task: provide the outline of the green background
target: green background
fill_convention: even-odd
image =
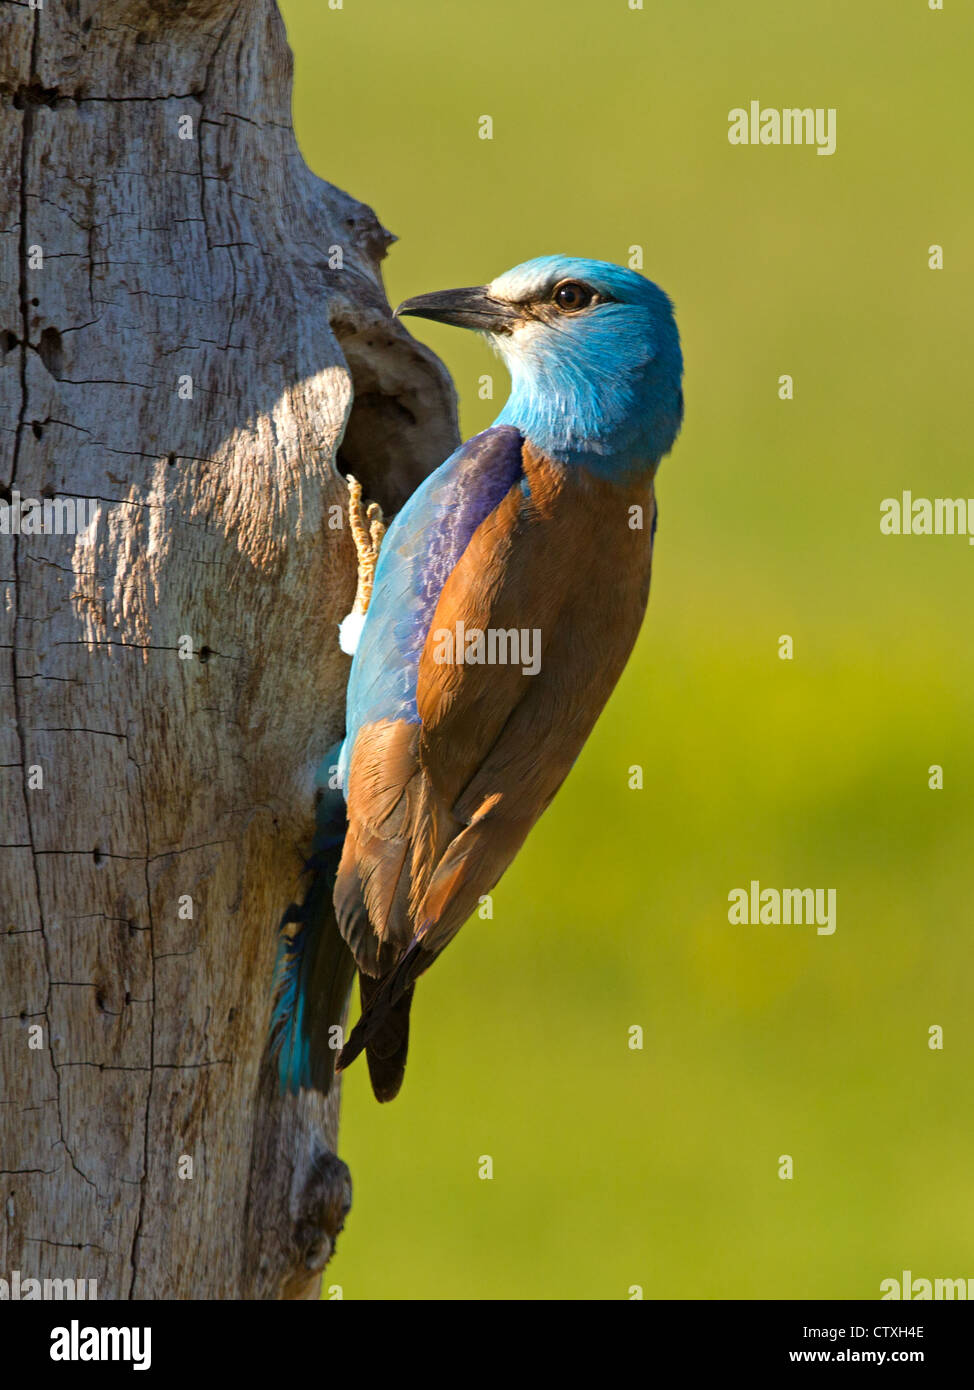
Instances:
[[[395,1104],[376,1106],[362,1066],[347,1075],[340,1148],[354,1175],[354,1206],[325,1281],[350,1298],[624,1298],[639,1284],[647,1297],[878,1297],[883,1277],[974,1277],[971,1075],[973,551],[965,538],[881,536],[878,511],[883,497],[971,495],[971,11],[953,0],[938,14],[923,0],[733,4],[611,0],[490,0],[486,3],[288,0],[281,4],[296,57],[295,124],[304,155],[315,171],[367,202],[400,238],[385,263],[390,298],[485,281],[521,260],[555,251],[625,262],[632,244],[644,247],[644,270],[674,297],[686,355],[686,429],[658,479],[661,516],[649,617],[632,661],[569,780],[495,893],[493,921],[473,920],[419,988],[406,1084]],[[446,360],[460,393],[465,437],[489,424],[507,393],[503,368],[475,335],[415,321],[409,326]],[[729,145],[727,112],[755,97],[765,106],[837,107],[837,151]],[[805,926],[730,926],[727,893],[749,883],[837,889],[837,932],[828,938]],[[477,400],[479,374],[495,376],[495,400]],[[928,789],[928,766],[943,764],[944,790]],[[932,243],[944,245],[945,269],[927,268]],[[777,398],[782,373],[794,376],[794,401]],[[778,659],[778,636],[794,637],[794,660]],[[644,766],[644,789],[628,789],[629,765]],[[777,1177],[780,1154],[794,1157],[794,1179]],[[476,136],[482,114],[494,118],[493,141]],[[927,1047],[932,1024],[944,1027],[943,1051]],[[493,1157],[493,1180],[478,1179],[479,1156]],[[629,1050],[628,1028],[643,1027],[644,1049]]]

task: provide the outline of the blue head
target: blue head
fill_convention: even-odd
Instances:
[[[558,462],[612,474],[653,467],[672,447],[682,420],[682,355],[671,303],[663,291],[637,272],[607,262],[550,255],[520,264],[483,287],[440,292],[408,300],[396,310],[484,331],[504,360],[512,377],[512,392],[496,423],[516,425],[528,441]]]

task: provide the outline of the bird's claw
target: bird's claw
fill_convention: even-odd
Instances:
[[[351,475],[347,476],[349,496],[349,523],[356,550],[358,566],[358,579],[355,599],[351,612],[363,615],[367,612],[372,591],[376,565],[386,528],[382,511],[378,503],[373,502],[363,505],[361,484]]]

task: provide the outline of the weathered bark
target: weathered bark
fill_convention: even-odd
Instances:
[[[313,768],[342,729],[346,663],[335,629],[355,593],[355,561],[347,526],[330,526],[346,498],[337,463],[364,480],[367,494],[392,509],[455,444],[454,394],[439,363],[391,319],[377,268],[389,239],[370,211],[306,170],[290,128],[290,54],[274,0],[50,0],[40,9],[0,0],[0,483],[26,498],[97,498],[92,536],[0,535],[0,1277],[97,1278],[99,1297],[272,1297],[312,1295],[348,1203],[348,1173],[336,1157],[337,1097],[278,1098],[265,1051],[277,920],[296,892],[312,822]]]

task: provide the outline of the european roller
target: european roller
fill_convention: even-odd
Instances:
[[[284,915],[274,1030],[282,1086],[329,1089],[351,983],[359,973],[362,1013],[337,1056],[342,1070],[365,1050],[374,1094],[381,1102],[395,1097],[403,1081],[414,987],[500,878],[569,772],[628,660],[647,605],[657,512],[653,476],[678,435],[683,415],[682,354],[671,302],[663,291],[639,273],[610,263],[555,255],[525,262],[484,286],[425,294],[405,301],[396,312],[477,330],[488,337],[511,373],[511,394],[493,425],[464,444],[422,483],[395,518],[381,544],[371,598],[355,648],[348,685],[345,738],[337,757],[340,790],[322,785],[307,897]]]

